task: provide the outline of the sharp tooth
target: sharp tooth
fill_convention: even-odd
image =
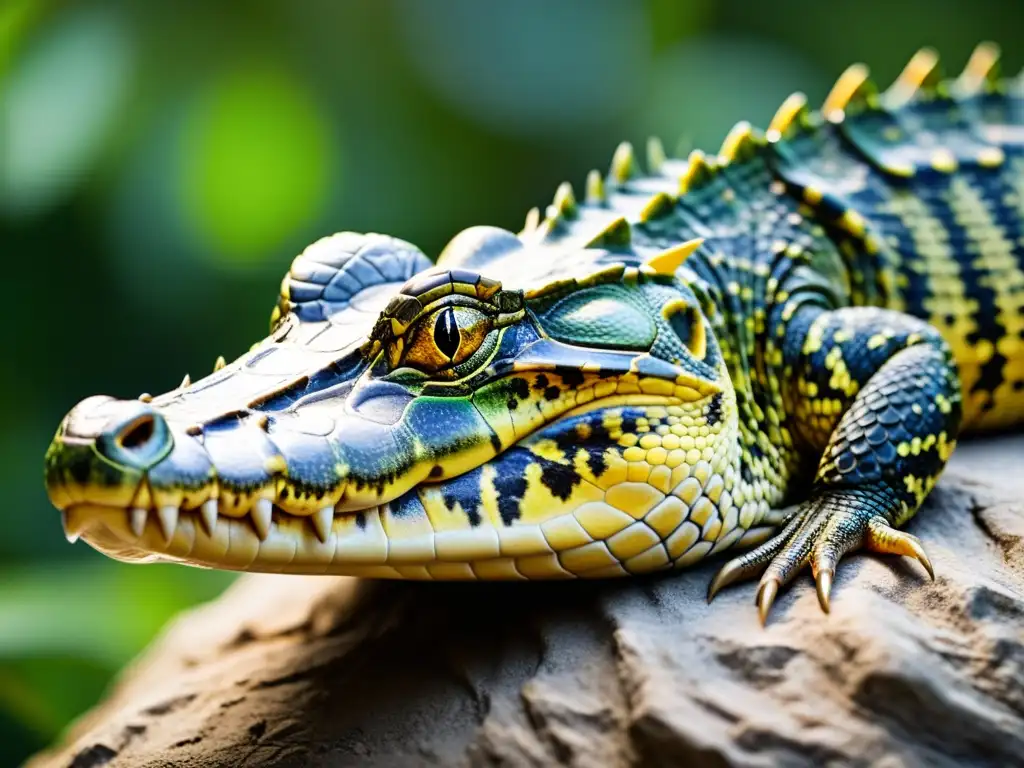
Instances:
[[[223,355],[220,355],[216,360],[214,366],[214,373],[222,369],[226,366],[226,361]]]
[[[263,541],[267,540],[272,520],[272,514],[273,506],[271,501],[267,499],[257,499],[250,512],[253,525],[259,538]]]
[[[185,389],[191,385],[191,380],[189,374],[186,373],[180,385],[179,384],[179,389]]]
[[[217,499],[209,499],[200,506],[199,514],[205,529],[210,536],[213,536],[217,525],[219,508]]]
[[[334,507],[325,507],[312,515],[311,519],[317,535],[321,542],[326,543],[331,532],[334,518]]]
[[[165,544],[169,544],[173,537],[177,527],[179,516],[179,509],[174,506],[167,506],[159,508],[157,513],[164,536]]]
[[[79,538],[79,531],[72,529],[69,518],[69,513],[65,510],[61,510],[62,520],[62,525],[66,538],[69,543],[74,544]]]
[[[130,526],[134,535],[138,538],[143,536],[148,516],[148,510],[141,508],[135,508],[130,510]]]

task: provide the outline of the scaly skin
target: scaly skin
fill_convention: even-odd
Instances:
[[[732,547],[760,545],[723,565],[709,594],[735,580],[761,574],[758,602],[763,619],[780,587],[810,564],[824,609],[841,556],[855,547],[913,556],[932,569],[917,539],[897,529],[921,507],[962,431],[1018,425],[1024,413],[1024,81],[997,78],[994,47],[984,45],[956,80],[940,81],[934,54],[922,50],[887,92],[879,96],[859,65],[843,74],[820,112],[810,112],[799,94],[785,101],[764,136],[744,123],[732,130],[715,159],[695,151],[687,161],[667,160],[656,141],[649,146],[649,176],[639,176],[629,145],[619,147],[608,175],[590,174],[583,205],[564,184],[543,219],[534,210],[520,235],[482,226],[457,235],[433,265],[413,245],[379,235],[335,234],[308,247],[285,278],[270,337],[210,376],[153,399],[89,398],[67,415],[46,457],[46,482],[68,532],[113,557],[131,561],[167,560],[215,568],[419,579],[523,579],[620,576],[685,566]]]

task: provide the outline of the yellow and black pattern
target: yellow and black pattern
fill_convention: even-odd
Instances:
[[[433,265],[415,246],[386,236],[343,233],[316,242],[295,260],[282,286],[269,337],[237,360],[158,398],[88,398],[65,418],[46,457],[46,486],[69,532],[111,556],[134,561],[167,560],[215,568],[425,579],[525,579],[620,576],[684,566],[739,545],[757,547],[723,565],[709,592],[759,573],[762,618],[782,585],[809,564],[826,611],[838,560],[855,546],[909,555],[931,568],[919,541],[898,529],[922,505],[963,429],[1005,428],[1024,422],[1024,78],[999,78],[994,46],[982,45],[957,79],[943,80],[933,51],[921,51],[891,87],[880,93],[859,64],[842,75],[819,111],[797,93],[785,101],[764,133],[740,122],[716,152],[674,160],[652,141],[644,175],[629,144],[620,145],[606,174],[591,172],[581,199],[564,183],[546,211],[532,210],[521,233],[476,226],[455,237]]]

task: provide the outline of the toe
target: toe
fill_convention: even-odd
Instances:
[[[912,535],[892,527],[883,517],[875,516],[868,521],[865,546],[872,551],[883,554],[893,554],[915,558],[925,569],[931,579],[935,579],[933,567],[919,539]]]
[[[709,586],[707,600],[710,603],[721,589],[736,582],[757,576],[772,562],[790,539],[800,522],[799,517],[791,517],[789,522],[782,531],[756,548],[726,562],[713,578]]]

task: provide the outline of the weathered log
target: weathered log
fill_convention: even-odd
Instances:
[[[704,603],[707,583],[718,563],[663,577],[600,583],[474,584],[371,583],[342,578],[245,576],[219,600],[184,615],[126,672],[108,699],[75,726],[62,746],[35,759],[32,766],[442,765],[931,765],[1024,765],[1024,438],[964,444],[927,506],[909,528],[925,541],[938,577],[931,583],[916,562],[855,555],[838,571],[831,615],[822,614],[808,575],[780,598],[766,629],[758,625],[751,584],[727,590],[710,607]]]

